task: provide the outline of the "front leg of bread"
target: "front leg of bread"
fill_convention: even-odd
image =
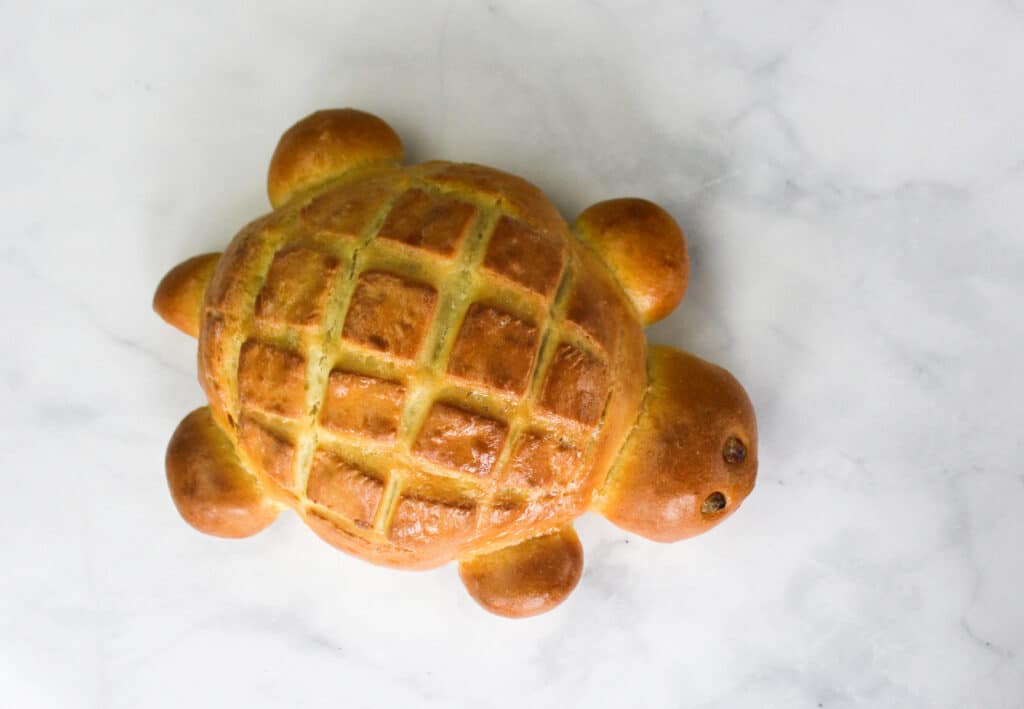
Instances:
[[[279,508],[263,495],[256,477],[244,469],[239,461],[232,443],[212,418],[209,407],[201,407],[184,418],[172,436],[166,455],[167,480],[173,500],[181,516],[197,530],[216,536],[238,538],[250,536],[269,526],[278,515]]]
[[[596,251],[615,274],[644,324],[649,325],[667,316],[678,304],[685,293],[688,282],[689,263],[683,233],[671,215],[656,204],[643,199],[622,198],[596,203],[579,215],[573,228],[578,237]]]
[[[528,540],[492,553],[473,557],[462,561],[459,567],[460,576],[471,596],[484,608],[496,614],[513,618],[530,616],[548,611],[563,601],[576,586],[582,573],[583,553],[579,539],[571,526],[566,526],[558,531]]]
[[[403,157],[403,148],[400,138],[388,124],[376,116],[353,109],[330,109],[316,112],[301,120],[283,134],[272,157],[268,178],[268,195],[275,208],[285,203],[295,194],[359,167],[400,165]]]

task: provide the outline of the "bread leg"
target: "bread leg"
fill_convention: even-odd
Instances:
[[[278,514],[280,508],[262,494],[257,479],[241,466],[231,441],[212,418],[209,407],[203,407],[192,412],[181,422],[171,438],[166,455],[167,481],[176,507],[186,521],[201,532],[223,537],[240,538],[255,534],[270,525]]]
[[[595,203],[578,216],[573,228],[577,236],[596,251],[615,274],[645,326],[668,315],[681,300],[687,288],[689,265],[683,233],[672,217],[661,207],[642,199],[624,198]]]
[[[484,608],[496,614],[508,617],[526,617],[546,612],[562,602],[574,589],[582,573],[583,558],[582,547],[576,534],[570,525],[550,534],[525,541],[498,551],[461,561],[459,570],[461,578],[471,596]]]
[[[275,208],[287,202],[294,194],[338,176],[354,168],[378,165],[400,165],[403,155],[403,148],[399,137],[387,123],[373,115],[352,109],[333,109],[316,112],[298,122],[284,133],[272,157],[268,178],[268,193],[271,203]]]
[[[753,489],[757,468],[757,431],[753,408],[743,388],[726,370],[670,347],[654,346],[648,352],[649,383],[641,414],[596,500],[596,508],[618,526],[656,541],[669,542],[700,534],[727,518]]]
[[[214,269],[220,257],[220,253],[210,253],[191,258],[178,265],[166,274],[159,284],[153,300],[153,308],[165,321],[192,337],[198,336],[204,298],[207,287],[213,275]]]

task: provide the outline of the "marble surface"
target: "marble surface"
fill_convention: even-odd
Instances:
[[[704,2],[567,3],[208,2],[0,4],[0,185],[5,211],[0,291],[4,495],[0,532],[0,705],[14,707],[985,707],[1024,707],[1024,452],[1021,363],[1024,293],[1024,7],[1019,0]],[[688,298],[649,336],[723,363],[745,384],[757,408],[762,441],[759,486],[740,512],[711,534],[678,545],[649,544],[590,514],[579,521],[587,568],[576,594],[554,613],[517,623],[488,616],[464,594],[453,567],[417,574],[379,569],[335,553],[288,514],[260,536],[232,543],[198,535],[177,518],[163,481],[163,448],[178,419],[203,401],[194,373],[195,343],[163,324],[150,310],[151,291],[166,269],[193,253],[222,248],[241,224],[267,208],[262,180],[279,132],[312,109],[347,104],[380,113],[399,129],[414,161],[437,157],[483,162],[522,174],[544,188],[567,217],[599,199],[636,194],[664,203],[688,232],[694,270]]]

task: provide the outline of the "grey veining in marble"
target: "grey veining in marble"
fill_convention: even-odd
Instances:
[[[3,497],[0,534],[0,705],[15,707],[780,707],[1024,707],[1024,383],[1020,374],[1024,336],[1024,6],[1017,0],[710,2],[90,2],[0,3],[0,191],[5,206],[0,281]],[[481,162],[522,174],[545,189],[568,218],[596,200],[627,194],[664,203],[685,228],[692,251],[692,282],[684,304],[649,335],[726,365],[745,384],[757,408],[762,443],[759,486],[736,517],[706,536],[676,545],[653,545],[588,514],[579,524],[587,568],[576,594],[553,614],[515,623],[488,616],[465,595],[453,568],[414,574],[375,568],[332,551],[289,514],[256,538],[232,542],[200,536],[178,519],[163,483],[163,448],[178,419],[203,401],[195,376],[195,345],[149,311],[153,287],[169,266],[194,253],[222,248],[243,223],[267,208],[262,181],[276,138],[294,120],[319,107],[349,104],[378,113],[397,126],[414,161],[437,157]]]

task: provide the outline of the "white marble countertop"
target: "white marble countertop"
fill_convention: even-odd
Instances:
[[[1018,0],[765,3],[557,3],[269,2],[7,3],[0,10],[0,181],[6,212],[0,280],[4,499],[0,533],[0,705],[8,707],[981,707],[1024,707],[1024,452],[1021,357],[1024,341],[1024,7]],[[639,194],[666,205],[687,231],[692,257],[692,285],[683,306],[649,335],[725,365],[745,384],[757,408],[761,438],[759,486],[735,517],[706,536],[675,545],[649,544],[590,514],[577,524],[587,553],[584,579],[570,600],[549,615],[515,623],[484,614],[463,591],[453,567],[417,574],[380,569],[336,553],[288,514],[261,535],[236,543],[199,535],[179,520],[165,488],[162,455],[177,420],[203,400],[195,375],[195,343],[165,325],[149,310],[153,288],[166,269],[193,253],[223,248],[240,225],[267,208],[263,188],[267,161],[281,130],[313,109],[339,105],[361,106],[393,122],[415,161],[436,157],[481,162],[521,174],[544,188],[568,218],[600,198]]]

